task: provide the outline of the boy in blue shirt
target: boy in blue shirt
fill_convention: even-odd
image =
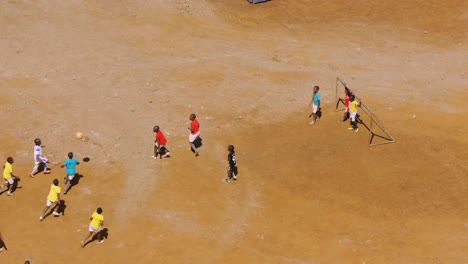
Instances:
[[[61,165],[61,168],[66,167],[66,173],[65,182],[66,186],[65,187],[64,194],[67,194],[68,191],[71,186],[71,182],[73,179],[76,173],[76,165],[80,164],[79,163],[77,159],[73,158],[73,154],[74,153],[70,152],[68,154],[69,159],[65,161],[63,165]]]
[[[314,89],[311,100],[308,107],[310,108],[312,104],[312,114],[308,117],[312,116],[312,121],[308,124],[312,125],[319,120],[320,105],[320,101],[319,86],[315,86]]]

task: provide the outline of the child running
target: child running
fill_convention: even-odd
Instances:
[[[46,205],[39,219],[41,222],[44,218],[45,214],[52,204],[55,204],[55,208],[53,212],[54,217],[55,216],[59,216],[58,210],[59,206],[58,206],[61,200],[60,198],[61,188],[57,185],[59,185],[59,183],[58,179],[54,179],[52,184],[50,188],[49,194],[47,197]]]
[[[45,175],[50,173],[50,169],[46,166],[48,166],[48,160],[42,153],[42,147],[40,138],[36,138],[34,141],[35,144],[34,149],[34,157],[35,165],[32,170],[29,177],[34,178],[34,174],[36,173],[39,168],[42,163],[44,167],[43,169]]]
[[[153,159],[156,159],[158,155],[160,155],[160,159],[169,157],[170,155],[169,151],[166,147],[166,145],[167,141],[165,137],[158,126],[154,126],[153,128],[153,132],[157,133],[155,135],[154,154]]]
[[[90,219],[91,221],[89,227],[89,232],[84,238],[81,243],[81,246],[84,247],[87,240],[90,236],[97,234],[98,243],[102,243],[104,242],[101,231],[104,224],[104,217],[102,214],[103,209],[99,207],[92,215]]]
[[[200,133],[198,120],[196,120],[196,115],[192,113],[189,118],[191,121],[190,126],[188,129],[190,130],[189,139],[189,144],[191,148],[191,149],[195,154],[195,156],[199,156],[199,154],[197,150],[197,148],[194,143],[199,137]]]
[[[14,159],[12,157],[8,157],[6,162],[4,166],[3,177],[8,188],[8,192],[7,194],[8,196],[12,196],[13,194],[12,190],[13,186],[15,180],[19,180],[20,179],[19,177],[14,175],[13,172],[13,168],[12,164],[14,163]],[[2,190],[4,185],[0,185],[0,191]]]
[[[231,181],[231,179],[237,180],[237,173],[236,158],[235,154],[234,147],[233,145],[229,145],[228,148],[228,160],[227,175],[226,182],[230,183]]]
[[[61,165],[61,168],[66,167],[65,186],[64,195],[66,195],[68,191],[71,186],[71,183],[76,173],[76,165],[80,164],[79,163],[78,160],[73,157],[73,153],[69,151],[68,155],[69,159],[65,161],[63,165]]]

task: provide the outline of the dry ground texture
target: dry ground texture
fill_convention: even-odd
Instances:
[[[28,1],[0,0],[0,159],[3,164],[9,155],[15,158],[14,170],[22,179],[13,197],[1,194],[0,228],[9,249],[0,254],[0,263],[22,263],[26,258],[35,263],[468,263],[468,173],[467,62],[468,2],[460,0],[354,1],[276,0],[253,6],[242,0],[66,1],[50,0]],[[396,139],[396,143],[371,148],[366,145],[368,135],[362,125],[359,133],[348,132],[346,124],[336,123],[342,113],[334,111],[336,76],[341,77],[376,114]],[[52,178],[64,179],[64,169],[58,168],[70,150],[80,159],[88,155],[92,160],[76,167],[83,176],[64,199],[67,206],[63,216],[38,221]],[[104,244],[90,243],[84,249],[79,246],[89,223],[89,216],[99,206],[103,207],[109,235]],[[39,174],[32,180],[27,175],[33,166],[32,150],[34,137],[41,137],[53,170],[51,175]],[[188,150],[187,137],[188,115],[193,112],[199,116],[204,144],[197,159]],[[165,134],[173,157],[161,160],[151,160],[153,138],[152,127],[157,124]],[[321,85],[323,117],[314,127],[309,125],[307,105],[314,85]],[[240,174],[237,182],[224,183],[228,143],[236,146]],[[87,140],[74,139],[75,131],[83,131]]]

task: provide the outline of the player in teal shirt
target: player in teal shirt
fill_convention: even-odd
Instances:
[[[76,173],[76,165],[80,164],[79,163],[77,159],[73,158],[73,154],[74,153],[70,152],[68,154],[69,159],[65,161],[63,165],[60,167],[66,167],[66,173],[65,182],[66,186],[64,192],[64,194],[67,194],[68,191],[71,186],[71,182],[73,179]]]
[[[319,120],[320,116],[320,101],[319,86],[315,86],[314,88],[314,92],[313,92],[311,101],[310,102],[308,107],[310,108],[312,105],[312,112],[310,116],[309,117],[313,116],[312,117],[312,121],[308,124],[312,125]]]

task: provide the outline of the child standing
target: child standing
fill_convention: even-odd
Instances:
[[[154,154],[153,159],[156,159],[159,153],[160,156],[160,159],[165,158],[170,156],[169,150],[166,147],[166,145],[167,141],[165,137],[158,126],[154,126],[152,131],[156,133],[155,136]]]
[[[347,87],[345,87],[345,97],[344,101],[345,109],[343,117],[339,122],[342,123],[346,121],[350,116],[350,97],[351,93]]]
[[[12,188],[14,183],[14,179],[15,180],[21,179],[13,174],[13,169],[12,165],[14,162],[13,158],[12,157],[8,157],[6,162],[4,166],[3,177],[8,188],[8,192],[7,194],[8,196],[12,196],[13,195]],[[3,188],[4,185],[0,185],[0,192]]]
[[[84,247],[87,239],[94,234],[98,234],[98,243],[103,243],[104,241],[102,238],[102,233],[101,233],[103,225],[104,225],[104,217],[102,214],[102,208],[99,207],[92,215],[90,219],[91,221],[89,227],[89,232],[84,238],[81,243],[81,246]]]
[[[355,130],[353,131],[358,132],[359,131],[356,118],[357,118],[357,107],[359,107],[361,103],[356,100],[354,95],[350,95],[350,105],[349,109],[350,113],[350,117],[351,121],[350,120],[351,127],[347,128],[350,130]]]
[[[232,179],[237,180],[237,173],[236,158],[235,154],[234,147],[233,145],[229,145],[228,148],[228,161],[227,174],[227,178],[225,179],[228,184],[231,180]]]
[[[310,108],[311,104],[312,106],[312,112],[311,117],[312,115],[312,121],[308,124],[313,125],[318,121],[319,121],[320,101],[319,86],[314,86],[314,88],[311,101],[310,102],[308,107]]]
[[[61,168],[66,167],[65,187],[64,194],[65,196],[71,186],[71,183],[76,173],[76,165],[80,164],[79,163],[78,160],[73,157],[73,153],[69,151],[68,155],[69,159],[64,162],[62,166],[61,164]]]
[[[38,169],[41,164],[43,164],[44,168],[43,167],[44,174],[48,174],[50,173],[50,169],[46,166],[48,166],[48,159],[42,155],[42,147],[40,138],[36,138],[34,141],[35,144],[34,149],[34,157],[35,165],[30,174],[30,178],[34,178],[34,175]]]
[[[55,210],[54,208],[53,215],[55,216],[59,216],[58,210],[59,206],[58,205],[61,200],[60,198],[61,188],[57,185],[59,185],[59,183],[58,179],[54,179],[52,185],[51,185],[49,193],[47,197],[46,206],[43,211],[39,219],[41,222],[44,218],[44,216],[47,211],[52,204],[56,203]]]

